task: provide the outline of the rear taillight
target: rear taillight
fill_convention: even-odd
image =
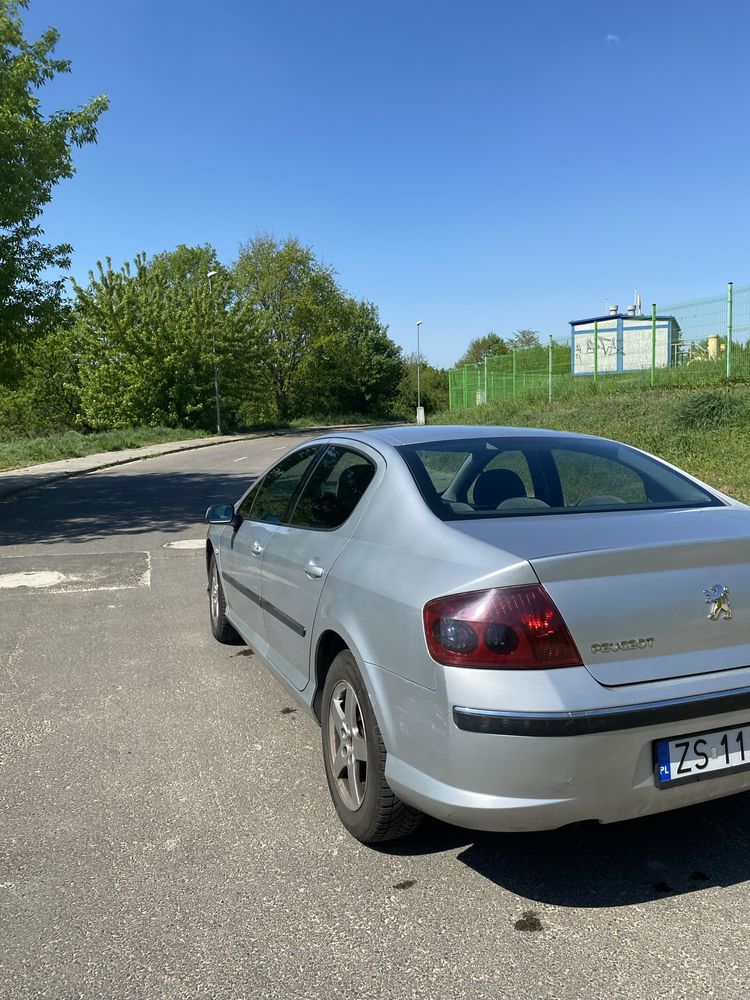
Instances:
[[[535,669],[583,665],[579,653],[559,612],[542,585],[523,585],[447,596],[429,602],[424,606],[423,616],[426,639],[430,655],[441,664],[476,668]]]

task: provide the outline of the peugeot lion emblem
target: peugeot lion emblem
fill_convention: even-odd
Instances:
[[[729,589],[721,584],[715,584],[710,588],[705,588],[703,591],[705,603],[711,605],[707,619],[714,621],[722,618],[727,620],[732,619],[733,615],[729,599]]]

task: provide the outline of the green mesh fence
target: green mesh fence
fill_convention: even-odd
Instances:
[[[679,338],[675,345],[675,368],[684,370],[687,380],[710,383],[722,378],[750,379],[750,285],[730,289],[729,294],[662,306],[659,311],[673,316],[679,329]]]
[[[508,354],[486,358],[480,363],[449,370],[450,410],[463,410],[496,400],[534,397],[550,399],[591,392],[592,385],[612,391],[623,391],[648,385],[715,384],[724,379],[750,380],[750,285],[730,287],[727,294],[656,307],[656,320],[652,316],[622,317],[618,336],[616,318],[582,324],[574,329],[575,354],[572,358],[570,335],[550,340],[548,346],[513,351]]]

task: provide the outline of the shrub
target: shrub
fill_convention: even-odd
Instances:
[[[706,391],[691,395],[681,401],[675,409],[674,416],[675,422],[683,429],[700,430],[717,429],[729,425],[735,426],[747,421],[750,415],[747,397],[724,391]]]

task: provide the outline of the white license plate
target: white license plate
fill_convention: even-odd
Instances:
[[[750,768],[750,723],[737,727],[690,735],[668,740],[662,740],[654,742],[655,774],[657,787],[663,788]]]

